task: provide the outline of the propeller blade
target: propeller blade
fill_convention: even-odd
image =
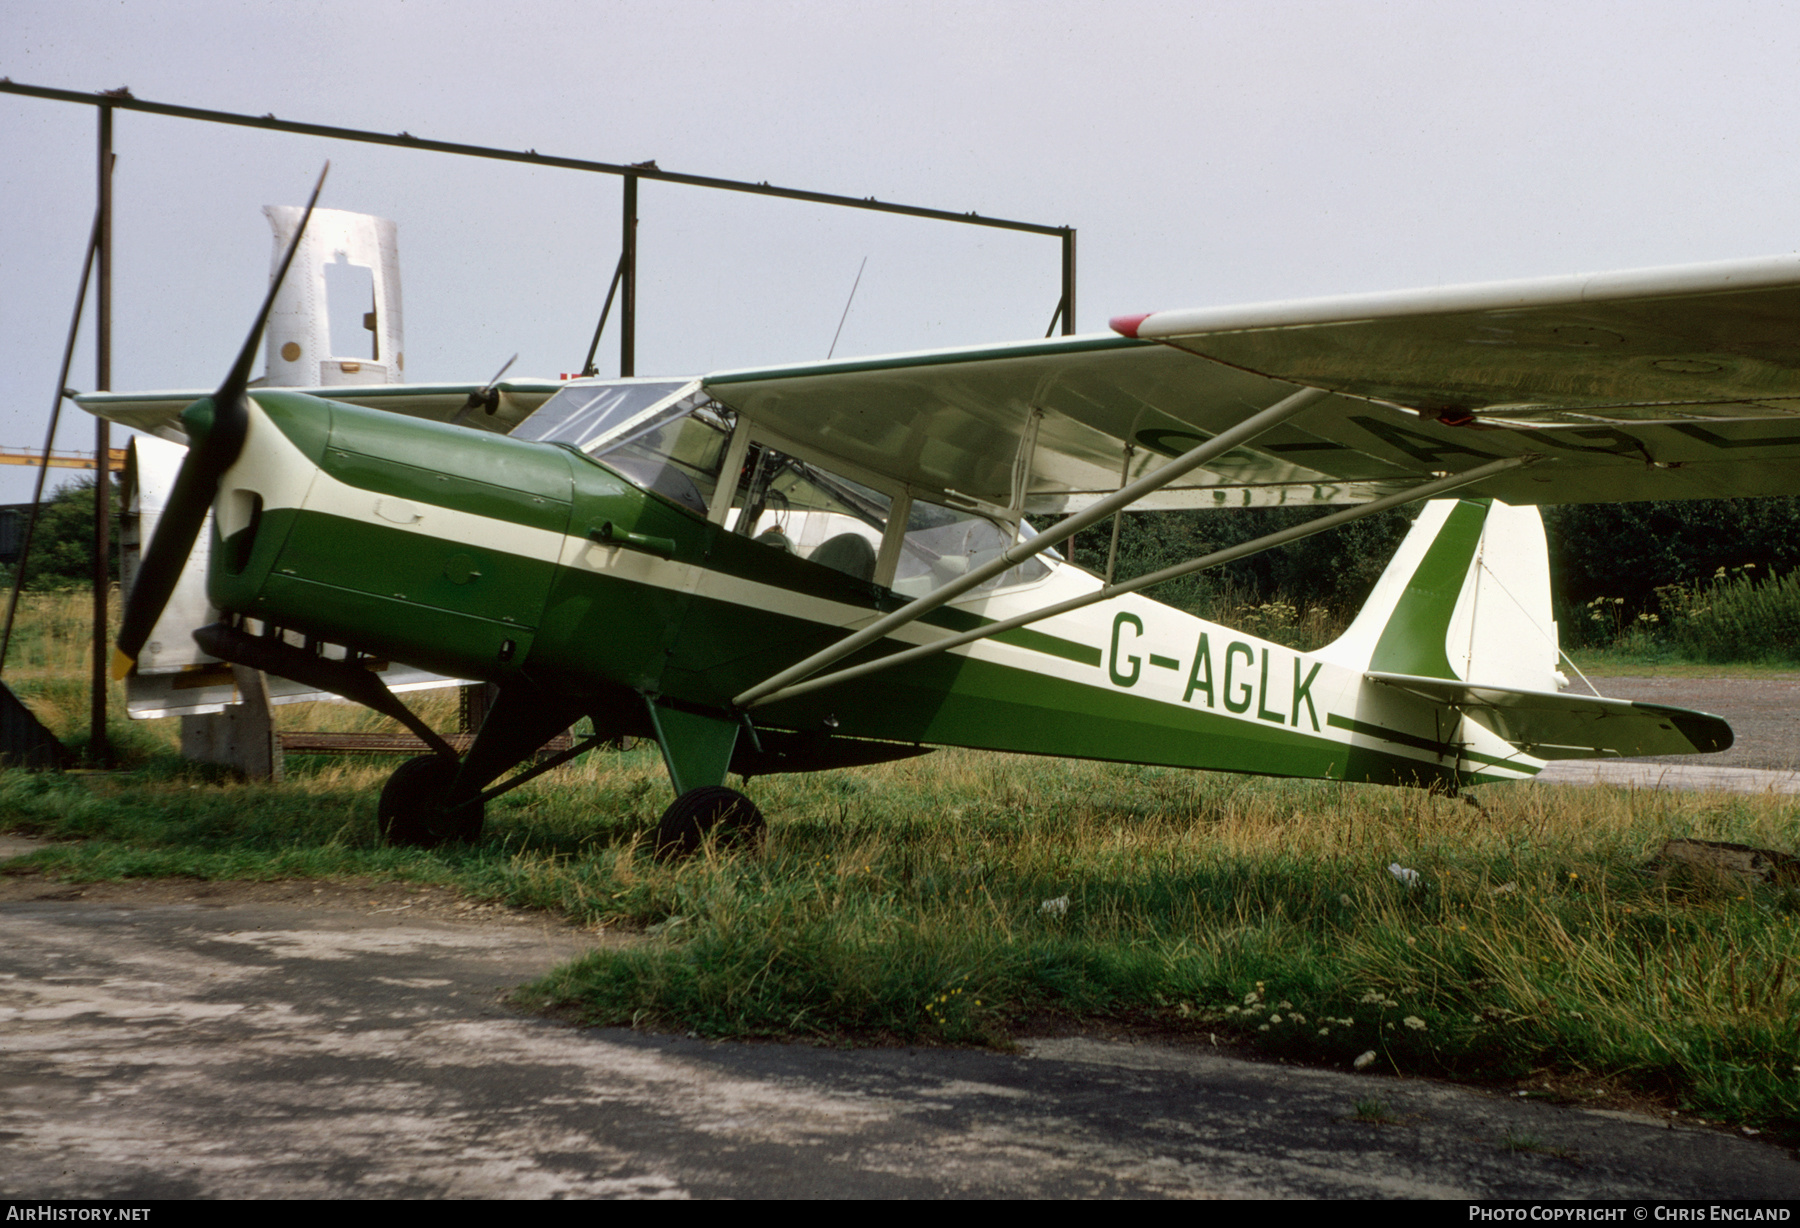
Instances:
[[[487,415],[492,416],[497,409],[499,398],[495,390],[498,384],[519,356],[516,352],[484,387],[470,394],[461,410],[451,420],[451,425],[465,425],[477,409],[485,409]]]
[[[249,411],[245,393],[268,316],[298,248],[329,171],[328,161],[320,173],[300,224],[285,253],[260,310],[237,357],[217,392],[190,405],[180,416],[191,443],[152,540],[143,553],[123,614],[112,665],[115,680],[129,673],[174,590],[218,490],[224,472],[239,458],[247,431]]]

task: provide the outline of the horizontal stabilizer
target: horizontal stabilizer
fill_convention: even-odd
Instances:
[[[1371,671],[1365,678],[1457,709],[1525,753],[1540,759],[1632,757],[1713,752],[1729,748],[1735,739],[1728,723],[1716,715],[1673,707],[1615,699],[1466,683],[1453,680]]]

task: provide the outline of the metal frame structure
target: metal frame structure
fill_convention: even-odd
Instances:
[[[95,237],[83,275],[84,298],[88,267],[97,270],[95,391],[110,391],[111,323],[113,112],[121,110],[355,142],[612,175],[622,178],[621,254],[582,373],[593,374],[593,356],[617,295],[620,308],[620,376],[635,376],[638,196],[639,180],[650,180],[1054,237],[1060,240],[1060,295],[1048,331],[1071,335],[1076,331],[1075,229],[842,195],[661,170],[652,162],[625,164],[415,137],[410,132],[384,133],[135,99],[127,88],[89,93],[23,84],[0,77],[0,93],[96,107],[98,112],[97,207]],[[103,466],[97,472],[94,529],[94,644],[90,710],[90,758],[102,764],[111,758],[106,729],[107,598],[110,544],[110,475]],[[96,418],[96,455],[107,455],[110,445],[109,422]]]

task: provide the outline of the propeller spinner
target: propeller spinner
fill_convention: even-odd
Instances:
[[[239,457],[247,432],[249,410],[245,395],[256,354],[273,303],[301,241],[329,169],[329,161],[321,171],[299,227],[289,245],[239,355],[216,392],[189,405],[180,416],[190,444],[155,533],[143,555],[123,615],[112,664],[112,676],[117,680],[129,673],[174,590],[218,490],[222,476]]]

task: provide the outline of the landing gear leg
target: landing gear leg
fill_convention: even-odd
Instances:
[[[410,760],[395,771],[383,788],[378,808],[378,824],[384,844],[433,847],[450,840],[474,841],[480,837],[484,821],[483,803],[475,800],[490,782],[523,761],[580,715],[580,706],[563,697],[546,694],[521,681],[501,687],[469,752],[459,761],[449,752]]]

